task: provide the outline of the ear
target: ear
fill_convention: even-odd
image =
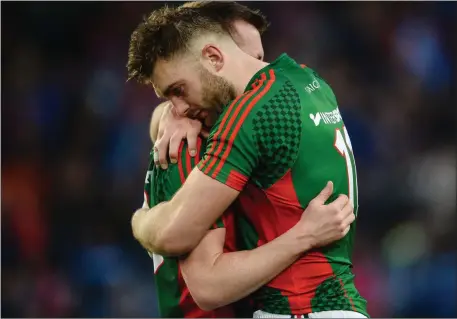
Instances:
[[[202,56],[203,58],[210,66],[212,68],[217,72],[221,70],[224,64],[224,57],[221,51],[217,46],[209,44],[207,44],[202,50]]]

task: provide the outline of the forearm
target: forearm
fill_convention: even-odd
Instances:
[[[196,265],[193,270],[189,268],[188,272],[193,271],[199,271],[199,276],[195,275],[190,278],[183,273],[192,294],[194,293],[193,287],[197,295],[193,297],[200,305],[208,310],[223,306],[236,301],[250,294],[269,282],[289,266],[305,251],[311,248],[311,244],[308,244],[306,239],[298,237],[294,228],[293,228],[281,236],[266,244],[253,250],[241,251],[229,253],[221,253],[215,257],[211,266]],[[195,280],[189,283],[188,280]],[[200,270],[196,269],[197,266]]]
[[[169,236],[166,235],[173,220],[173,212],[168,210],[168,202],[163,202],[150,209],[144,208],[137,210],[133,216],[131,221],[132,229],[134,236],[146,250],[163,255],[180,255],[181,253],[173,250],[172,245],[169,240]]]
[[[132,219],[132,227],[135,237],[147,250],[164,255],[177,256],[188,253],[196,247],[216,220],[238,196],[239,192],[205,175],[195,167],[184,184],[170,201],[162,203],[149,210],[138,210]]]

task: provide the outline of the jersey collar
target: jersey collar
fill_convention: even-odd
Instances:
[[[262,74],[264,73],[268,74],[268,70],[272,69],[275,70],[280,70],[285,67],[289,66],[296,65],[296,61],[289,57],[286,53],[282,53],[279,57],[269,64],[263,68],[258,71],[251,79],[245,88],[244,92],[250,91],[258,85],[262,78]]]

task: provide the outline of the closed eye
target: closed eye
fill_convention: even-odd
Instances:
[[[181,97],[183,95],[184,91],[182,86],[177,86],[179,87],[174,87],[170,92],[171,95],[175,97]]]

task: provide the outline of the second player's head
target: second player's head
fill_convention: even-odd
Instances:
[[[229,102],[240,92],[240,86],[236,87],[236,79],[244,70],[243,61],[263,58],[263,50],[259,34],[267,27],[265,18],[260,14],[234,2],[205,2],[203,3],[188,3],[177,9],[165,7],[155,11],[133,32],[130,44],[128,68],[129,77],[144,83],[151,83],[158,94],[170,100],[180,112],[192,117],[204,118],[208,110],[217,109]]]

